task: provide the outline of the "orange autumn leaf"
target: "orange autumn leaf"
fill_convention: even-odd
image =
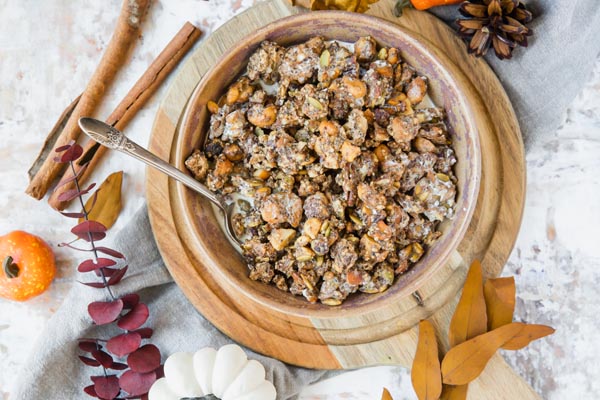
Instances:
[[[522,330],[523,324],[519,323],[511,323],[495,330],[478,336],[454,347],[447,353],[442,362],[441,369],[444,383],[452,385],[463,385],[469,383],[480,375],[489,360],[500,347],[519,334]]]
[[[449,340],[452,347],[483,333],[487,332],[487,322],[486,305],[483,290],[482,268],[479,260],[474,260],[467,275],[461,296],[450,324],[449,333]]]
[[[514,312],[516,291],[514,277],[505,277],[507,278],[488,279],[484,286],[484,292],[487,311],[488,325],[488,330],[492,330],[512,322]]]
[[[379,0],[310,0],[310,10],[341,10],[353,12],[364,13],[369,9],[369,5],[374,3]]]
[[[393,400],[393,399],[390,393],[387,388],[384,388],[383,391],[382,395],[381,400]]]
[[[416,353],[414,359],[411,372],[411,379],[413,387],[419,400],[438,400],[440,396],[442,388],[438,350],[434,327],[429,321],[424,320],[419,323],[419,336]]]
[[[109,175],[97,190],[95,195],[89,197],[85,205],[86,210],[91,210],[88,215],[89,219],[100,223],[108,229],[112,227],[116,221],[122,209],[121,193],[122,189],[123,171],[119,171]],[[84,219],[80,217],[79,222],[81,223]]]
[[[526,347],[529,343],[533,341],[552,334],[556,331],[554,329],[548,326],[542,325],[528,324],[524,326],[520,333],[514,337],[509,341],[502,345],[502,349],[509,350],[518,350]]]
[[[453,386],[449,385],[444,385],[442,393],[440,400],[465,400],[467,397],[468,385]]]

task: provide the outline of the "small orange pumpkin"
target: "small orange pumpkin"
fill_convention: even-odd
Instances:
[[[0,272],[0,297],[18,301],[25,301],[42,293],[49,287],[56,273],[54,255],[49,245],[40,238],[36,236],[23,231],[14,231],[0,238],[0,258],[2,265]]]
[[[414,7],[419,10],[423,10],[428,9],[435,6],[442,6],[460,3],[464,0],[410,0]]]

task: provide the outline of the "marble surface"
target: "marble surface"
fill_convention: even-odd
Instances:
[[[565,114],[563,125],[555,132],[550,132],[530,149],[527,156],[528,178],[527,199],[523,224],[515,247],[504,273],[515,275],[518,287],[517,320],[550,324],[558,329],[555,335],[516,353],[507,354],[508,361],[545,399],[594,398],[600,391],[596,360],[600,357],[598,341],[600,298],[597,293],[600,282],[600,247],[597,243],[600,218],[600,63],[599,59],[593,76]],[[74,282],[75,254],[55,245],[69,237],[70,222],[49,208],[45,202],[37,202],[23,193],[27,183],[26,172],[47,133],[62,110],[82,90],[106,46],[121,1],[65,0],[0,0],[0,138],[0,234],[21,228],[42,236],[56,249],[58,276],[50,290],[27,304],[0,300],[0,399],[10,399],[11,385],[34,342],[42,338],[44,325],[56,310]],[[252,5],[254,0],[168,1],[155,0],[143,28],[143,33],[126,69],[121,72],[97,114],[105,118],[153,58],[187,19],[202,28],[206,35],[237,13]],[[347,373],[305,389],[300,399],[378,399],[385,385],[396,399],[415,399],[408,372],[400,367],[377,367]],[[124,210],[114,229],[119,229],[144,201],[144,169],[142,164],[112,154],[95,173],[95,181],[101,181],[112,171],[125,170]],[[155,112],[164,92],[164,86],[129,125],[128,132],[133,140],[146,144]]]

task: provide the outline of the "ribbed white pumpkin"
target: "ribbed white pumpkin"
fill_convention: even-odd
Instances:
[[[149,400],[178,400],[184,397],[199,397],[211,394],[222,400],[276,400],[276,390],[272,383],[265,379],[265,368],[257,361],[248,359],[241,347],[231,344],[221,347],[218,351],[212,348],[203,348],[194,354],[182,352],[176,353],[168,357],[164,365],[164,371],[165,377],[158,380],[154,383],[149,392]]]

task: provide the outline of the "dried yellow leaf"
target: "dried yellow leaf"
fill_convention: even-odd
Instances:
[[[514,312],[516,291],[514,277],[505,277],[507,278],[488,279],[484,286],[484,292],[487,311],[488,325],[488,330],[492,330],[512,322]]]
[[[449,333],[449,340],[452,347],[483,333],[487,332],[487,323],[486,306],[483,289],[482,267],[479,261],[475,260],[472,264],[467,275],[462,294],[450,324]]]
[[[440,372],[440,365],[438,353],[438,346],[433,325],[428,320],[424,320],[419,323],[419,336],[416,353],[414,359],[411,372],[411,380],[416,394],[419,400],[438,400],[440,396],[442,388],[442,384]]]
[[[393,400],[393,399],[390,393],[387,388],[384,388],[383,391],[382,395],[381,400]]]
[[[500,347],[510,350],[516,350],[525,346],[533,340],[546,336],[554,332],[552,328],[541,325],[529,325],[521,323],[510,323],[487,333],[478,336],[454,347],[447,353],[442,362],[441,369],[444,383],[451,385],[465,385],[478,377],[484,369],[489,360]]]
[[[379,0],[311,0],[311,10],[341,10],[353,12],[364,13],[369,9],[369,5],[374,3]]]
[[[444,385],[442,393],[440,400],[466,400],[468,391],[468,385],[453,386],[449,385]]]
[[[526,324],[523,328],[519,334],[514,337],[503,345],[501,349],[508,350],[518,350],[527,346],[530,342],[552,334],[556,331],[552,328],[544,325]]]
[[[86,210],[91,208],[88,217],[91,220],[96,221],[102,224],[108,229],[113,226],[117,219],[122,208],[121,197],[121,189],[123,176],[123,172],[119,171],[109,175],[97,190],[95,195],[97,197],[94,205],[94,196],[90,196],[85,205]],[[83,221],[83,218],[78,221]]]

